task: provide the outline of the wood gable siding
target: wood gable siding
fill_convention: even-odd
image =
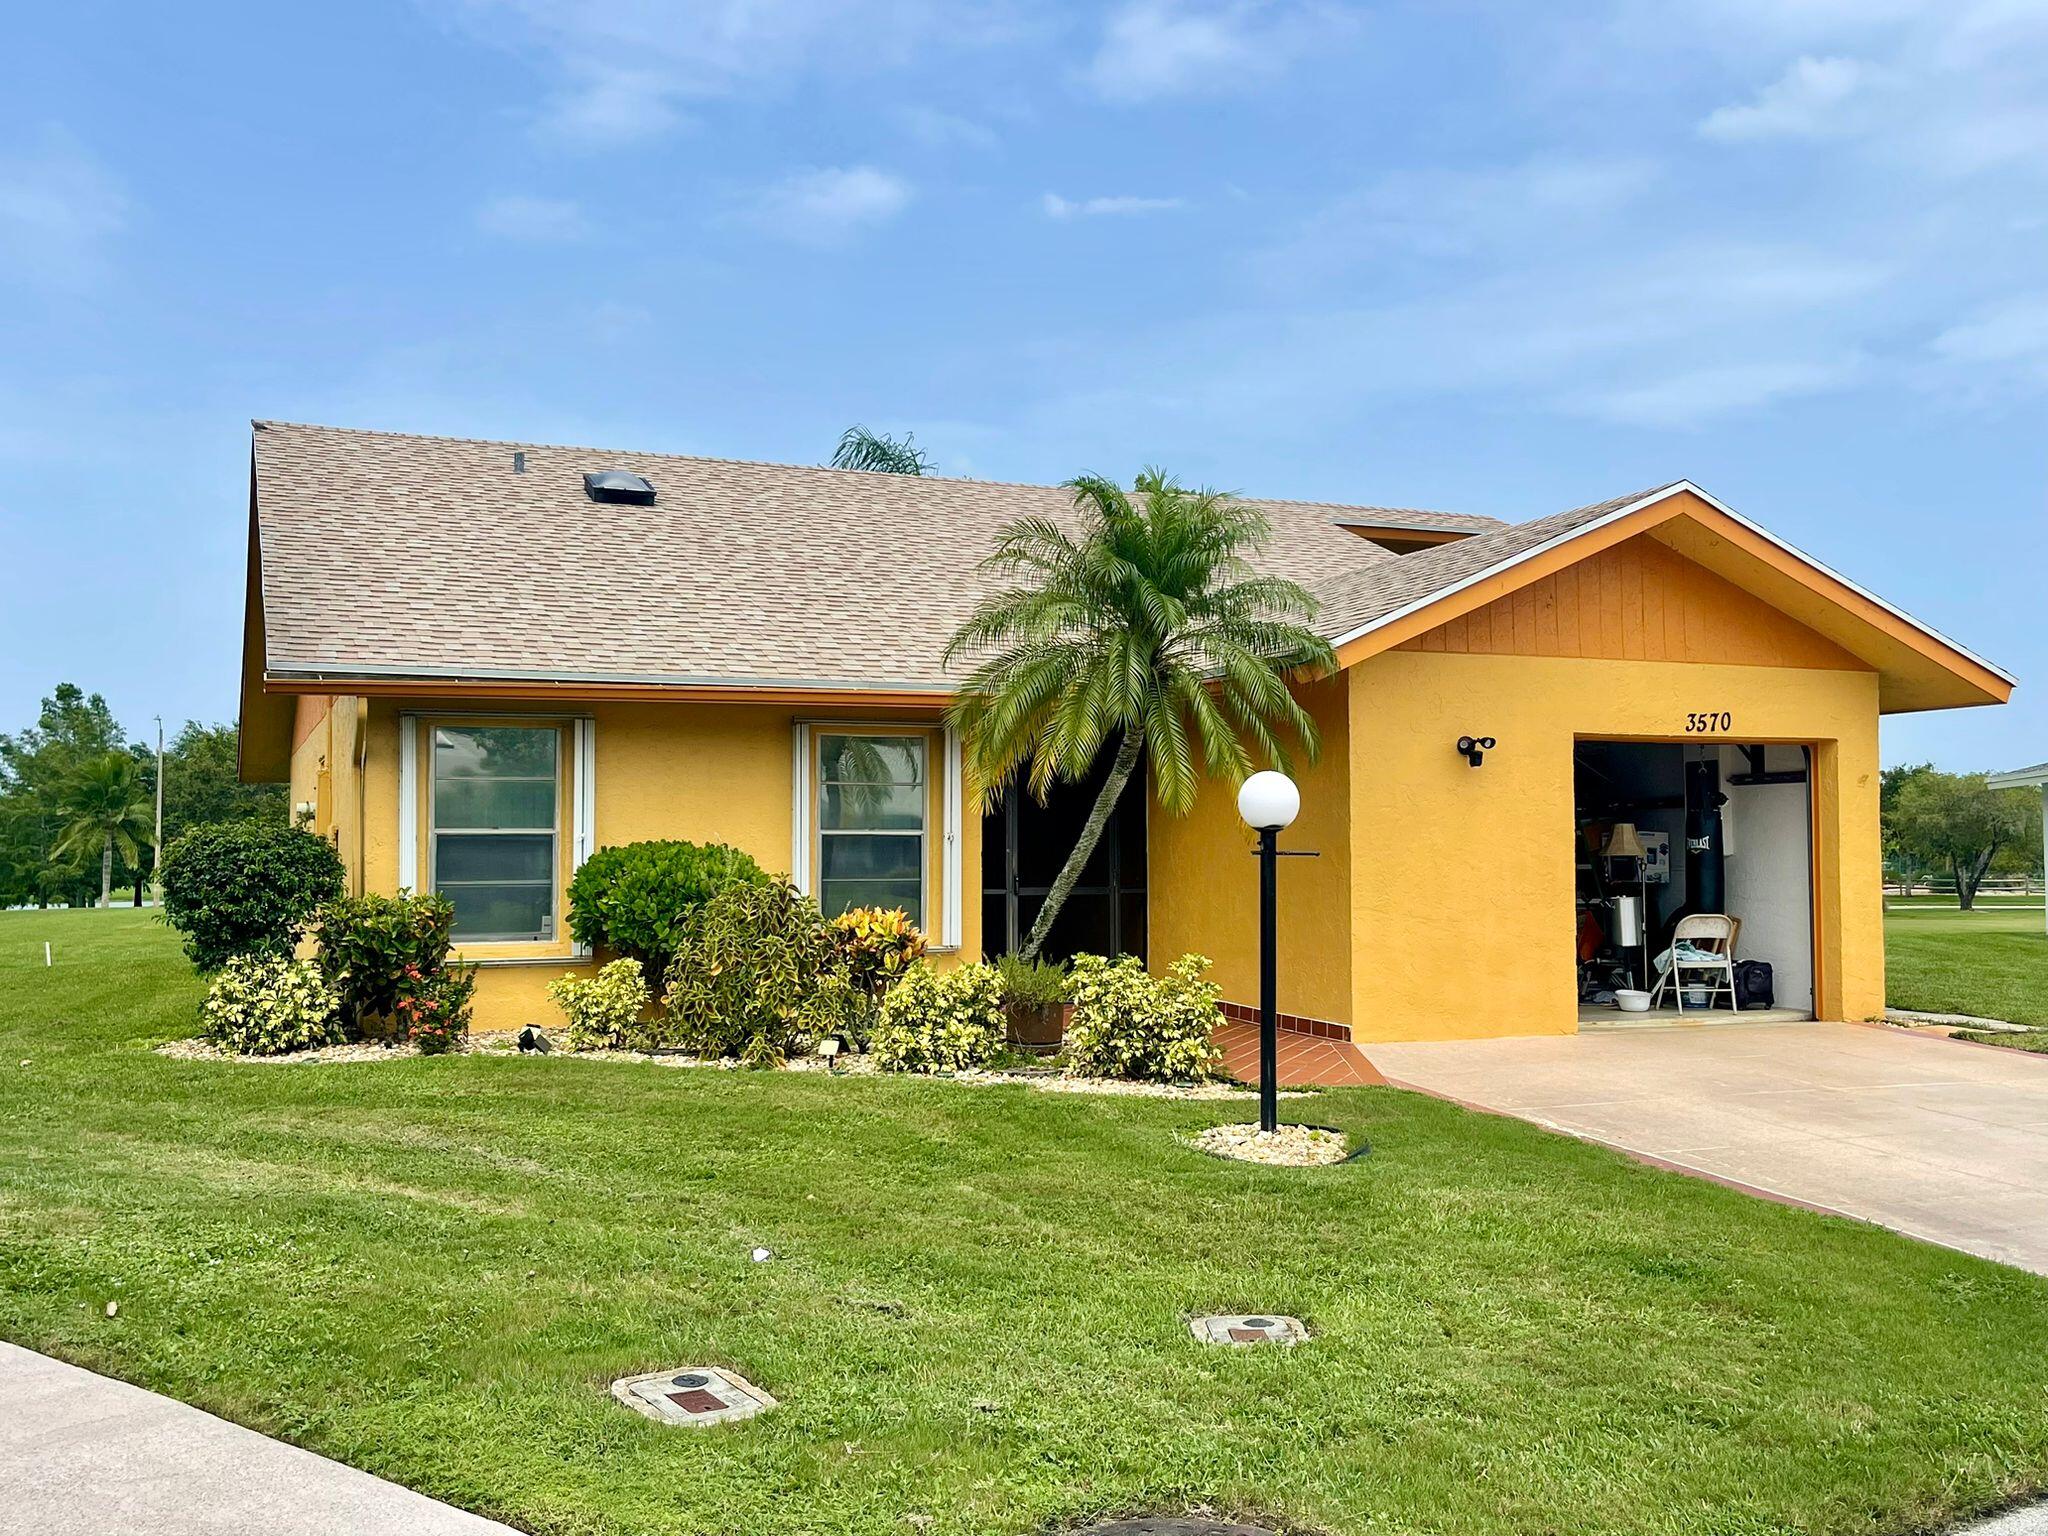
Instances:
[[[1650,534],[1643,534],[1538,580],[1495,601],[1400,644],[1407,651],[1731,664],[1850,671],[1871,671],[1861,659],[1720,576],[1674,552]]]

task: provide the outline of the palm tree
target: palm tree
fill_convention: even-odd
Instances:
[[[914,433],[906,433],[900,440],[885,433],[876,433],[859,424],[848,428],[842,436],[829,464],[835,468],[917,476],[923,475],[935,467],[928,456],[914,445]]]
[[[113,864],[116,851],[132,863],[140,862],[140,845],[152,833],[151,802],[135,758],[126,753],[113,750],[84,760],[65,783],[61,799],[63,822],[52,854],[62,857],[98,846],[101,862],[100,907],[110,905]]]
[[[984,600],[948,644],[947,658],[983,652],[949,713],[965,744],[966,766],[990,798],[1022,775],[1041,802],[1055,781],[1081,780],[1112,739],[1116,752],[1090,815],[1022,946],[1022,957],[1034,960],[1141,758],[1149,753],[1155,798],[1169,814],[1185,814],[1195,800],[1199,772],[1239,781],[1252,770],[1252,747],[1264,761],[1286,762],[1280,731],[1291,733],[1311,759],[1320,745],[1314,722],[1286,685],[1289,672],[1324,673],[1336,666],[1330,646],[1301,622],[1314,616],[1315,600],[1293,581],[1255,574],[1246,561],[1272,531],[1262,513],[1224,493],[1186,489],[1159,470],[1147,468],[1130,496],[1108,480],[1086,476],[1067,482],[1085,522],[1074,531],[1043,515],[1020,519],[1004,529],[984,566],[1012,584]]]

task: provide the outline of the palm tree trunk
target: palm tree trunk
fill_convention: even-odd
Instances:
[[[1137,764],[1142,748],[1142,736],[1134,730],[1125,732],[1106,779],[1075,846],[1054,881],[1019,954],[1027,963],[1035,960],[1059,912],[1089,860]]]
[[[114,847],[112,834],[108,833],[104,839],[101,866],[101,891],[99,905],[103,909],[110,906]]]

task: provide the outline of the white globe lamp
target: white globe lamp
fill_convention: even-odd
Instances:
[[[1260,1125],[1263,1133],[1277,1130],[1277,836],[1295,820],[1300,810],[1300,790],[1286,774],[1267,769],[1250,775],[1238,790],[1237,807],[1242,820],[1258,833],[1260,948]]]
[[[1259,831],[1286,829],[1296,818],[1300,808],[1300,795],[1297,786],[1286,774],[1272,770],[1264,770],[1253,774],[1245,780],[1238,793],[1237,806],[1240,816],[1248,826]]]

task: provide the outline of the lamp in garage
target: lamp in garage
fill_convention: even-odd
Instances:
[[[1647,934],[1647,886],[1644,875],[1645,847],[1633,822],[1620,822],[1614,826],[1604,851],[1610,863],[1610,878],[1614,878],[1614,865],[1625,860],[1632,866],[1626,876],[1638,886],[1638,895],[1616,897],[1616,920],[1614,940],[1618,948],[1640,948],[1643,953],[1643,986],[1650,985]]]
[[[1278,834],[1295,820],[1301,807],[1298,787],[1283,773],[1267,769],[1249,776],[1239,790],[1237,805],[1241,818],[1259,835],[1261,1014],[1260,1057],[1260,1130],[1270,1132],[1277,1128],[1277,918],[1276,911]]]

